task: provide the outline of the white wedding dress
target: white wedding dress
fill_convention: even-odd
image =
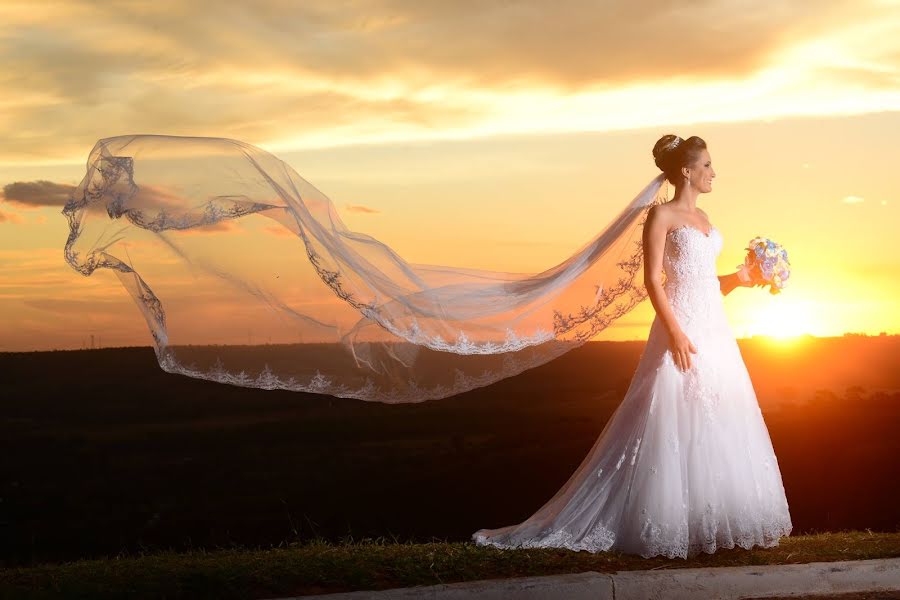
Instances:
[[[723,240],[715,226],[707,233],[687,224],[668,232],[663,259],[666,295],[680,325],[698,351],[691,355],[692,368],[683,373],[675,365],[668,344],[668,335],[658,316],[653,320],[646,345],[626,395],[583,461],[565,484],[543,507],[521,524],[494,529],[482,529],[471,535],[476,544],[507,548],[553,547],[596,552],[612,550],[649,557],[660,555],[685,558],[720,548],[774,546],[791,532],[792,525],[779,468],[752,384],[727,318],[715,268]]]

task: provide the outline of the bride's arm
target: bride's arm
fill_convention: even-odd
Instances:
[[[763,286],[764,282],[754,282],[751,274],[746,266],[742,266],[739,270],[734,273],[725,275],[718,275],[721,293],[725,296],[737,287]]]
[[[675,335],[681,328],[670,306],[661,281],[663,255],[668,225],[665,220],[657,211],[658,205],[650,208],[644,225],[642,243],[644,262],[644,283],[653,307],[670,335]]]
[[[727,295],[737,287],[744,286],[745,284],[739,277],[739,271],[734,273],[725,275],[719,275],[718,277],[720,285],[720,290],[723,295]]]

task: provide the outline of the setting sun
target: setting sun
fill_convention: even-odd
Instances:
[[[752,314],[751,320],[748,326],[751,335],[763,335],[785,340],[825,329],[824,324],[817,319],[816,308],[813,304],[807,301],[787,296],[783,292],[778,295],[772,295],[759,301],[757,308]]]

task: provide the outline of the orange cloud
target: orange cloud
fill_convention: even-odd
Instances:
[[[179,234],[184,235],[201,234],[211,234],[223,232],[233,232],[240,229],[239,225],[234,220],[223,220],[208,225],[200,226],[182,230],[178,230]]]
[[[346,210],[349,212],[372,214],[381,212],[376,209],[362,205],[346,204]]]
[[[50,10],[7,10],[2,18],[0,60],[10,67],[0,74],[0,100],[7,115],[0,123],[4,143],[0,159],[12,164],[54,159],[81,160],[93,141],[116,132],[145,132],[232,137],[260,144],[324,145],[378,140],[517,132],[612,128],[607,122],[596,123],[590,115],[614,109],[613,122],[639,127],[701,118],[716,121],[790,115],[806,105],[816,114],[879,112],[894,102],[900,41],[895,34],[900,15],[894,2],[830,0],[812,3],[767,3],[742,11],[726,0],[694,3],[562,0],[549,9],[543,0],[479,4],[477,9],[456,3],[374,0],[363,7],[331,2],[287,3],[263,0],[222,10],[208,0],[188,3],[162,0],[112,11],[91,3],[64,2]],[[685,86],[719,103],[697,107],[697,97],[667,94],[671,86]],[[615,94],[626,88],[639,88],[641,102]],[[705,86],[719,83],[736,87],[724,96]],[[748,103],[721,114],[735,97]],[[565,101],[580,94],[585,96],[576,107]],[[564,128],[558,115],[568,115]]]
[[[262,230],[268,233],[280,237],[296,237],[296,235],[287,229],[281,226],[265,226]]]
[[[13,224],[21,224],[25,222],[25,218],[16,213],[5,213],[0,210],[0,223],[7,222]]]

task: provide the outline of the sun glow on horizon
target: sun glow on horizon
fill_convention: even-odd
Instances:
[[[812,335],[827,329],[822,319],[818,318],[816,307],[811,303],[801,299],[786,297],[778,297],[773,302],[763,303],[757,307],[748,326],[750,335],[763,335],[782,341],[792,340],[805,335]]]

